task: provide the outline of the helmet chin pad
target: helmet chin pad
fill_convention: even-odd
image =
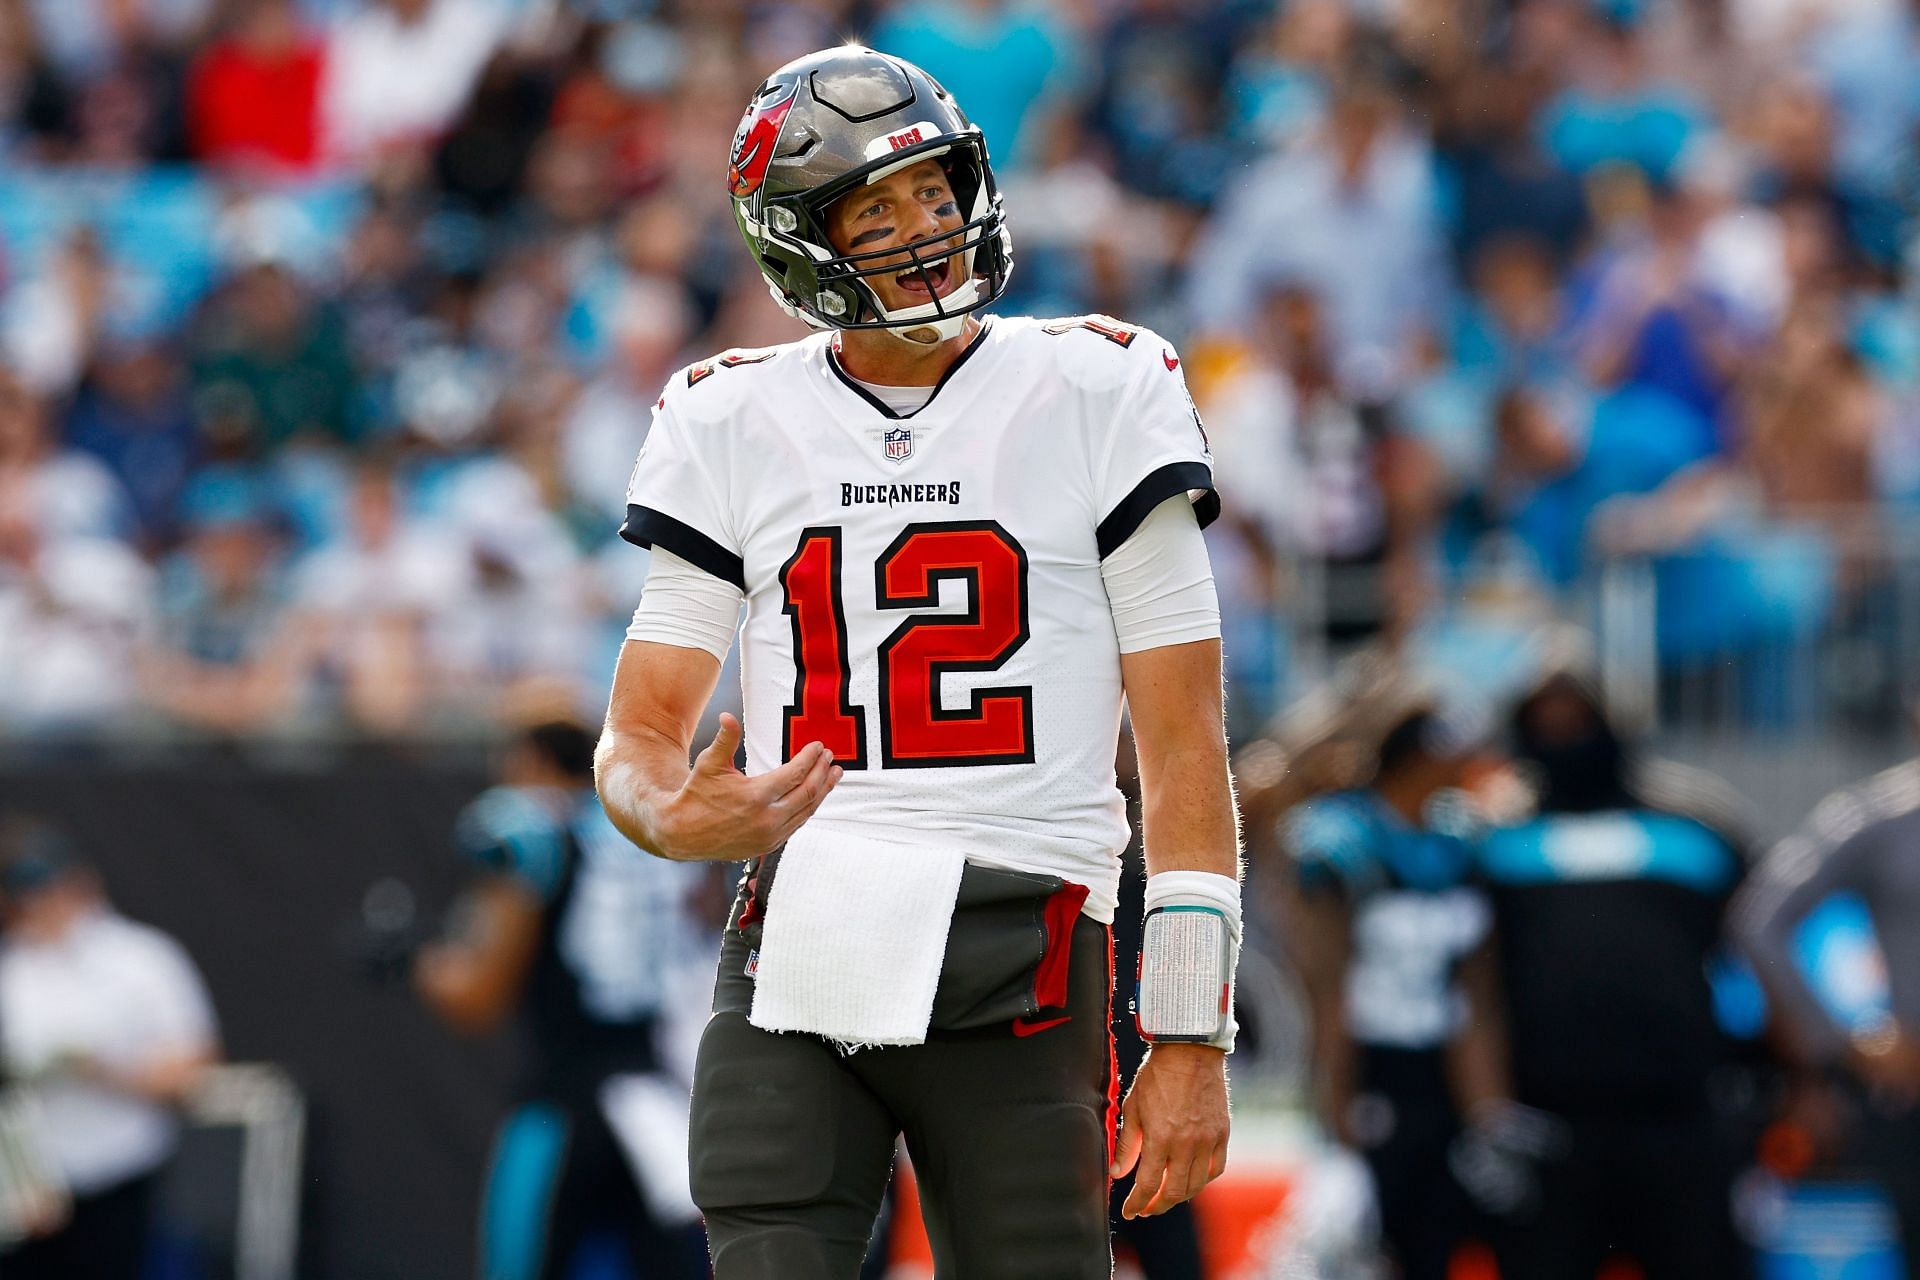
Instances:
[[[915,347],[931,347],[960,335],[964,329],[967,316],[959,315],[886,327],[883,331]]]

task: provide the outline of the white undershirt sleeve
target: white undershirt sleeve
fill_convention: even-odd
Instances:
[[[1101,569],[1122,654],[1221,636],[1219,608],[1206,547],[1191,501],[1183,492],[1170,497],[1154,508],[1125,542],[1102,561]]]
[[[640,601],[626,633],[628,639],[705,650],[724,663],[737,628],[744,597],[738,587],[657,546],[653,551]]]

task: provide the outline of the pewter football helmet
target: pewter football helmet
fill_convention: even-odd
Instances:
[[[964,316],[1002,297],[1012,266],[1011,241],[982,135],[943,87],[911,63],[851,44],[810,54],[776,70],[755,92],[733,141],[728,181],[740,230],[777,303],[819,329],[885,328],[901,334],[931,328],[942,340],[960,333]],[[928,157],[940,160],[966,221],[957,229],[882,250],[839,254],[827,238],[825,212],[834,200],[855,188]],[[916,270],[930,295],[928,303],[886,311],[867,278]],[[951,253],[960,284],[940,298],[929,273]],[[943,247],[957,234],[958,250]]]

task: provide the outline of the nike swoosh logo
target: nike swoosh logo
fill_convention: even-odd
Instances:
[[[1051,1028],[1071,1021],[1071,1016],[1067,1015],[1037,1022],[1029,1022],[1024,1019],[1014,1019],[1013,1030],[1016,1037],[1030,1036]]]

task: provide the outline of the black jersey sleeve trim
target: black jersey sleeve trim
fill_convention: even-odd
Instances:
[[[1220,513],[1220,500],[1213,486],[1210,468],[1202,462],[1187,461],[1167,464],[1149,473],[1133,489],[1099,524],[1096,531],[1098,554],[1102,560],[1120,547],[1159,504],[1175,494],[1197,490],[1202,492],[1192,505],[1200,528],[1206,528]]]
[[[743,559],[697,529],[655,509],[630,504],[619,536],[635,545],[668,551],[745,592]]]

